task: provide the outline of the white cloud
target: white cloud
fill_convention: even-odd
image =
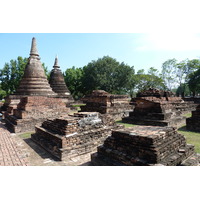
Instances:
[[[190,33],[154,33],[156,34],[151,33],[149,34],[143,34],[138,38],[136,50],[141,51],[154,51],[158,50],[177,51],[185,51],[200,50],[200,34]]]

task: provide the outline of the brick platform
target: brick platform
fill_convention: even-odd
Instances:
[[[108,114],[112,116],[114,120],[122,119],[120,118],[124,117],[128,116],[129,112],[133,109],[134,105],[130,105],[130,100],[128,96],[126,95],[114,95],[107,92],[103,90],[95,90],[90,94],[85,96],[82,100],[86,105],[85,106],[81,106],[81,112],[98,112],[102,114]]]
[[[65,115],[69,112],[69,108],[66,107],[64,102],[60,99],[53,98],[40,96],[28,96],[30,97],[25,97],[20,99],[20,103],[17,105],[17,109],[13,109],[13,115],[10,115],[5,113],[5,118],[6,126],[10,132],[18,133],[22,132],[33,131],[35,130],[35,125],[44,121],[48,118],[54,118],[60,116]]]
[[[181,98],[177,97],[158,97],[150,96],[148,97],[139,97],[135,98],[136,105],[134,110],[133,111],[129,113],[129,117],[126,117],[122,119],[123,122],[141,125],[166,126],[179,126],[185,123],[186,117],[181,116],[181,111],[176,109],[174,103],[179,103]]]
[[[98,153],[92,154],[91,158],[93,165],[126,166],[124,165],[143,166],[162,165],[167,166],[186,165],[186,163],[193,163],[193,165],[199,165],[199,158],[194,152],[194,146],[187,144],[184,136],[178,133],[176,129],[171,127],[164,127],[142,126],[137,126],[129,128],[121,129],[117,129],[112,131],[112,135],[106,139],[103,145],[98,147]],[[187,160],[190,159],[190,161]]]
[[[28,165],[27,162],[24,157],[22,153],[17,146],[16,143],[15,139],[12,137],[15,137],[11,135],[9,131],[7,131],[3,124],[0,121],[0,166],[24,166]]]
[[[53,120],[47,120],[42,123],[41,126],[36,126],[36,133],[32,134],[31,138],[38,144],[54,156],[61,160],[70,159],[68,158],[77,157],[88,153],[92,153],[96,151],[97,146],[101,145],[104,141],[111,133],[111,129],[115,128],[120,125],[115,124],[112,118],[111,118],[105,114],[103,115],[93,112],[83,112],[81,113],[75,113],[73,117],[71,116],[66,117],[62,118],[58,118]]]

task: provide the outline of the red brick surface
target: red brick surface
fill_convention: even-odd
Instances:
[[[11,135],[9,131],[7,131],[5,127],[0,123],[0,166],[26,166],[27,164],[26,160],[23,157],[22,153],[17,146],[14,136]]]

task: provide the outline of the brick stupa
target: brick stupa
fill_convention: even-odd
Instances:
[[[15,93],[17,95],[40,96],[56,96],[56,92],[55,94],[49,84],[43,68],[40,59],[37,49],[36,43],[36,39],[34,37],[32,40],[32,44],[30,54],[30,56],[28,60],[28,64],[26,66],[23,77]]]
[[[70,104],[72,102],[74,102],[73,97],[72,97],[70,92],[67,87],[61,70],[60,71],[60,66],[58,64],[58,60],[57,56],[56,56],[54,65],[52,70],[50,74],[50,78],[49,83],[52,89],[57,95],[57,97],[62,98],[65,103]]]
[[[36,46],[36,41],[33,37],[32,44],[29,59],[25,69],[24,74],[19,86],[14,94],[9,96],[6,100],[5,104],[5,108],[4,117],[6,123],[6,127],[12,132],[18,133],[19,132],[34,131],[36,124],[40,123],[48,118],[53,118],[61,115],[65,115],[69,112],[69,108],[67,108],[64,102],[59,98],[55,98],[57,95],[52,89],[49,84],[46,76],[45,75],[44,70],[40,61],[39,55]]]

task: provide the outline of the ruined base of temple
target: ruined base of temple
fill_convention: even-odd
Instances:
[[[125,105],[121,104],[113,106],[107,106],[97,105],[94,103],[87,104],[89,105],[85,106],[81,106],[81,112],[98,112],[102,114],[109,114],[115,120],[119,120],[125,117],[129,116],[129,114],[134,108],[134,106],[132,105]]]
[[[6,97],[5,96],[5,100],[4,104],[0,107],[0,113],[2,113],[2,119],[5,119],[6,112],[8,114],[13,114],[13,110],[16,109],[18,104],[19,104],[20,100],[20,98],[23,96],[17,95],[10,95]]]
[[[168,102],[165,98],[147,97],[137,97],[139,98],[135,98],[136,104],[136,105],[133,111],[129,113],[129,116],[122,119],[123,122],[128,123],[140,125],[164,126],[175,126],[177,127],[183,125],[186,121],[186,117],[182,116],[182,111],[177,109],[176,109],[175,105],[176,103],[180,103],[179,100],[181,101],[179,98],[177,101],[176,97],[170,98],[168,98]]]
[[[197,104],[193,103],[195,102],[189,101],[187,102],[181,102],[173,103],[171,104],[175,106],[173,107],[175,107],[177,111],[181,111],[181,114],[185,114],[191,112],[195,110],[197,106]]]
[[[7,116],[5,120],[5,124],[7,129],[12,133],[18,133],[29,132],[33,132],[35,131],[35,127],[36,125],[41,123],[46,120],[46,118],[32,119],[19,119],[14,116]]]
[[[67,109],[65,104],[61,99],[41,96],[27,96],[29,97],[24,97],[20,98],[20,102],[17,104],[17,108],[13,109],[12,114],[7,111],[4,113],[5,123],[6,126],[9,131],[14,133],[18,133],[30,131],[35,131],[35,125],[44,121],[48,118],[53,118],[66,115],[70,112],[68,107]]]
[[[135,116],[131,116],[123,118],[122,117],[122,121],[125,123],[140,125],[144,125],[159,126],[173,126],[178,127],[184,124],[185,124],[186,120],[186,117],[182,116],[180,116],[170,119],[163,120],[159,119],[160,120],[151,118],[148,119],[145,119],[145,117],[141,119],[142,118],[138,118]]]
[[[113,124],[109,124],[109,120],[105,119],[102,114],[99,118],[97,113],[76,113],[74,117],[69,116],[69,117],[51,120],[46,120],[48,121],[43,122],[41,126],[36,126],[35,134],[31,135],[32,140],[38,144],[55,157],[60,160],[63,160],[83,155],[89,153],[95,152],[97,150],[97,146],[101,145],[105,140],[111,133],[112,128],[116,128],[118,126]],[[104,120],[106,121],[104,124]]]
[[[114,130],[112,131],[112,135],[106,139],[103,145],[98,147],[97,153],[92,154],[91,157],[92,164],[98,166],[154,166],[158,165],[165,166],[190,165],[199,165],[199,156],[194,153],[194,146],[186,143],[185,137],[177,132],[175,128],[169,127],[143,126],[136,126],[136,127]]]
[[[80,107],[81,108],[81,112],[98,112],[102,114],[108,114],[113,117],[114,120],[119,120],[129,115],[129,112],[133,111],[134,105],[130,105],[130,100],[128,96],[126,95],[116,95],[110,94],[106,92],[103,90],[95,90],[90,94],[85,96],[82,100],[85,105]]]

